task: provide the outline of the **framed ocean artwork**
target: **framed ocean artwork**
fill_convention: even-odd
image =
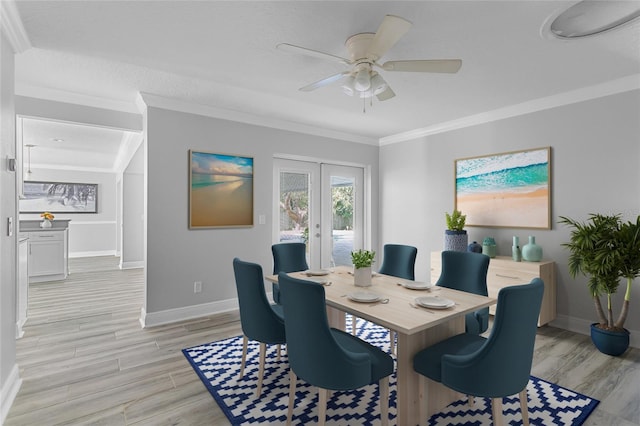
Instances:
[[[252,157],[204,152],[189,150],[189,162],[190,166],[189,181],[189,229],[208,228],[245,227],[253,226],[253,182],[254,166]]]
[[[528,150],[509,152],[455,160],[455,208],[467,216],[466,225],[471,226],[551,229],[550,195],[551,189],[551,147],[545,147]]]

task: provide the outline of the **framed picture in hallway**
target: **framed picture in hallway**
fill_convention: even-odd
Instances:
[[[59,182],[25,181],[23,185],[24,198],[19,200],[19,207],[20,213],[41,213],[47,211],[53,213],[98,213],[98,184]]]
[[[528,150],[509,152],[455,160],[455,208],[467,216],[466,225],[472,226],[551,229],[550,193],[551,147],[544,147]]]
[[[208,228],[239,227],[248,227],[253,226],[253,158],[238,155],[213,153],[190,150],[189,155],[190,172],[189,177],[189,229]]]

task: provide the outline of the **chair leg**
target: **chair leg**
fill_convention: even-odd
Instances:
[[[474,405],[474,396],[472,395],[467,395],[468,399],[468,404],[470,407]]]
[[[281,357],[281,344],[278,344],[277,347],[277,361],[280,361]]]
[[[256,394],[256,397],[259,397],[261,394],[263,379],[265,362],[266,352],[266,343],[260,343],[259,364],[258,382]]]
[[[243,347],[242,351],[241,364],[239,378],[237,379],[241,379],[243,378],[246,361],[247,350],[248,342],[248,337],[243,335]]]
[[[390,342],[390,350],[391,354],[395,354],[395,345],[396,335],[395,331],[391,330],[389,330]]]
[[[356,336],[357,328],[357,319],[355,315],[352,315],[352,332],[353,336]]]
[[[324,426],[326,419],[326,412],[328,396],[329,390],[321,388],[318,388],[318,426]]]
[[[289,392],[289,398],[287,418],[287,426],[291,425],[292,423],[293,408],[295,404],[295,393],[297,377],[291,368],[289,374],[290,381]]]
[[[519,394],[520,403],[521,409],[521,413],[523,421],[523,426],[529,426],[528,406],[527,399],[527,391],[526,386]]]
[[[504,421],[502,409],[502,398],[492,398],[492,406],[493,426],[504,426]]]
[[[389,378],[390,377],[386,376],[379,381],[379,399],[380,403],[381,423],[382,426],[388,426],[389,420]]]

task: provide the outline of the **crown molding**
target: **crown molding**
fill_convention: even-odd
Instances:
[[[31,43],[20,16],[15,0],[2,0],[0,3],[0,9],[3,13],[0,13],[0,25],[2,29],[2,33],[6,36],[15,54],[21,53],[32,47]]]
[[[422,137],[437,134],[504,119],[562,106],[590,100],[625,92],[640,89],[640,74],[636,74],[604,83],[533,100],[486,112],[434,125],[380,138],[380,146],[412,140]]]
[[[67,91],[36,86],[24,84],[16,81],[15,88],[16,95],[19,96],[47,100],[91,107],[129,113],[139,114],[140,112],[136,106],[135,102],[130,102]]]
[[[141,92],[138,102],[138,107],[142,110],[145,106],[149,106],[181,112],[216,118],[249,124],[266,127],[323,137],[377,146],[378,140],[373,138],[311,126],[285,120],[281,120],[223,108],[215,107],[162,97],[157,95]]]

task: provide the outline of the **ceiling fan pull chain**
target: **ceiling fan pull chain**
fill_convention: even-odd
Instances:
[[[366,112],[366,98],[363,97],[362,100],[363,98],[363,114],[367,113]]]

